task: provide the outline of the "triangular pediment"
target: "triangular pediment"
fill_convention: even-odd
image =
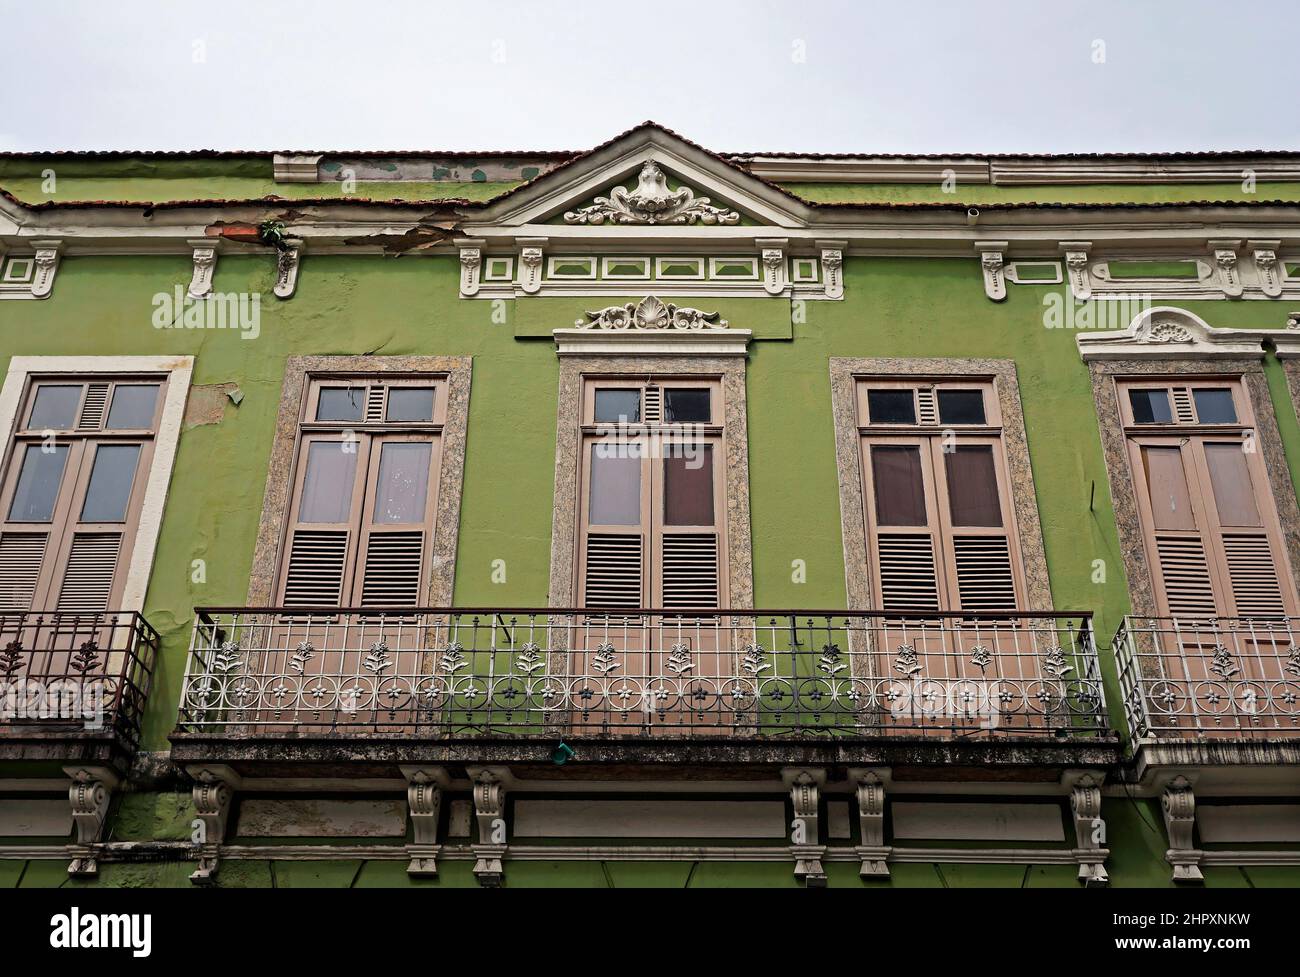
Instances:
[[[594,226],[612,229],[657,227],[691,229],[748,225],[795,229],[808,225],[812,208],[779,188],[759,179],[733,163],[653,123],[646,123],[560,166],[541,177],[493,201],[463,225],[468,233],[474,227],[548,225]]]

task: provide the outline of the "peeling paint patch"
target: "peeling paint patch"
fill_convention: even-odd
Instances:
[[[238,404],[243,396],[238,384],[233,382],[215,384],[195,385],[191,387],[184,416],[184,426],[187,430],[197,426],[217,424],[222,422],[226,405],[230,402]]]

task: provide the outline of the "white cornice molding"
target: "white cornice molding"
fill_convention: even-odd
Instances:
[[[298,154],[292,155],[276,153],[273,158],[273,171],[274,181],[278,183],[319,183],[318,165],[324,154]]]
[[[996,185],[1164,184],[1211,183],[1242,183],[1250,173],[1256,182],[1300,182],[1300,160],[1272,160],[1262,157],[1243,157],[1230,160],[1168,160],[1027,159],[1023,160],[997,159],[990,161],[990,181]]]
[[[1258,330],[1215,328],[1191,311],[1170,306],[1157,306],[1140,312],[1124,330],[1081,333],[1075,339],[1083,361],[1123,360],[1160,360],[1259,359],[1263,357],[1265,340],[1273,342],[1279,357],[1300,357],[1300,329]]]
[[[736,160],[754,175],[772,181],[852,183],[940,183],[951,176],[956,178],[958,184],[987,184],[991,181],[988,161],[962,157],[908,160],[873,157],[807,159],[754,156]]]

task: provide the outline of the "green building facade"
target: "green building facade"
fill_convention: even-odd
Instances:
[[[0,880],[4,886],[1288,886],[1300,884],[1300,587],[1300,366],[1300,155],[919,157],[717,154],[649,122],[584,153],[0,154],[0,424],[5,428],[0,543]]]

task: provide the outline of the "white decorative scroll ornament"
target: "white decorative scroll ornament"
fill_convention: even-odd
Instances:
[[[506,788],[502,771],[492,768],[480,768],[472,772],[474,809],[478,828],[478,843],[470,847],[476,859],[473,871],[481,886],[492,888],[501,887],[504,874],[503,859],[508,849],[505,818],[505,804]]]
[[[407,871],[412,877],[437,877],[437,856],[441,849],[438,839],[438,828],[444,788],[449,784],[448,774],[443,767],[414,767],[402,766],[401,770],[407,781],[408,810],[413,831],[412,842],[405,846],[410,859]]]
[[[1204,878],[1200,868],[1202,853],[1194,844],[1195,812],[1195,798],[1191,783],[1184,777],[1178,776],[1165,788],[1162,798],[1162,808],[1169,844],[1165,857],[1172,869],[1172,881],[1177,882],[1203,882]]]
[[[295,294],[303,247],[303,243],[298,240],[290,240],[285,242],[285,247],[277,252],[277,277],[272,293],[279,299],[288,299]]]
[[[1243,285],[1238,264],[1238,257],[1236,249],[1239,243],[1235,241],[1211,241],[1219,285],[1226,297],[1240,297],[1243,293]]]
[[[1254,262],[1258,273],[1261,291],[1270,298],[1275,298],[1281,295],[1283,288],[1281,271],[1277,256],[1277,249],[1281,241],[1249,242],[1248,246],[1252,247]]]
[[[692,190],[684,186],[670,191],[664,173],[653,161],[646,161],[640,172],[636,188],[630,191],[622,187],[614,187],[608,197],[596,196],[594,204],[564,213],[564,222],[571,224],[681,224],[731,225],[739,223],[739,213],[712,206],[708,197],[696,197]]]
[[[827,848],[819,842],[818,816],[820,803],[820,790],[825,781],[825,771],[819,768],[805,769],[788,769],[782,770],[782,778],[790,792],[794,816],[794,830],[790,852],[794,859],[794,876],[808,887],[826,887],[827,879],[821,860]]]
[[[1062,242],[1061,249],[1064,254],[1067,274],[1073,298],[1080,301],[1087,301],[1091,296],[1091,280],[1088,267],[1088,253],[1093,242],[1087,241]]]
[[[1101,844],[1105,837],[1105,824],[1101,816],[1101,777],[1084,773],[1071,787],[1071,810],[1076,836],[1075,855],[1079,863],[1077,879],[1088,887],[1098,887],[1107,885],[1109,880],[1104,861],[1109,853]]]
[[[55,276],[60,260],[60,256],[63,245],[61,241],[36,241],[34,245],[34,273],[31,285],[32,298],[42,299],[48,297],[51,293]]]
[[[75,844],[68,846],[71,859],[67,872],[73,877],[95,877],[98,872],[98,864],[92,847],[101,841],[107,812],[112,793],[121,779],[112,768],[98,766],[64,767],[64,771],[72,780],[69,796],[77,838]]]
[[[821,251],[821,260],[823,275],[824,294],[827,299],[841,299],[844,293],[843,268],[843,252],[841,247],[824,247]]]
[[[459,254],[461,270],[460,285],[460,293],[462,297],[472,297],[478,293],[481,279],[482,253],[480,247],[461,247]]]
[[[856,796],[858,806],[861,844],[856,849],[861,859],[860,874],[861,878],[886,879],[890,877],[887,859],[891,849],[885,844],[884,829],[884,819],[886,800],[886,788],[881,776],[875,771],[851,772],[857,781]]]
[[[1189,344],[1194,342],[1195,338],[1186,326],[1171,320],[1150,320],[1147,324],[1144,333],[1138,337],[1138,341],[1147,344]]]
[[[543,250],[539,247],[523,247],[520,252],[520,289],[527,294],[535,294],[541,288],[541,275],[543,256]]]
[[[211,293],[213,277],[217,258],[215,243],[209,239],[199,239],[186,242],[193,248],[193,266],[191,282],[188,291],[189,297],[196,299],[204,298]]]
[[[1000,301],[1006,298],[1006,287],[1004,249],[1008,246],[1008,242],[1000,241],[977,241],[974,246],[980,254],[985,291],[988,298],[995,301]]]
[[[779,295],[785,289],[786,263],[783,249],[779,247],[764,247],[761,253],[761,257],[763,268],[763,282],[765,291],[772,295]]]
[[[716,312],[704,312],[698,309],[664,303],[651,294],[638,303],[610,306],[597,311],[588,311],[574,325],[581,329],[701,330],[706,329],[726,329],[729,323]]]

